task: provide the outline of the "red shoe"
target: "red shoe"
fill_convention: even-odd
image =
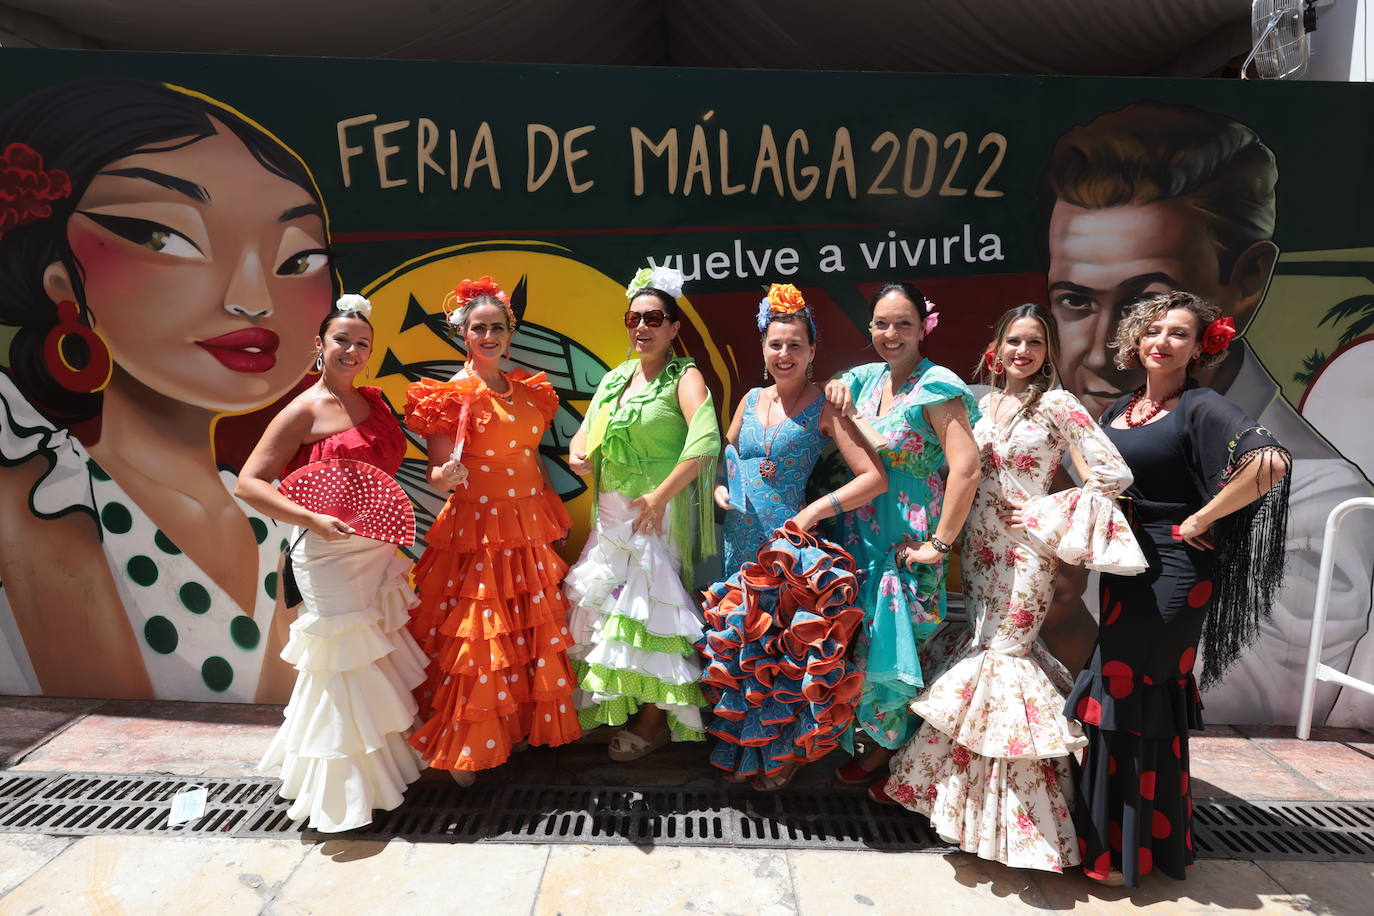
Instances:
[[[863,768],[855,759],[835,770],[835,779],[843,785],[864,785],[872,782],[879,773],[871,772]],[[885,776],[887,767],[883,767],[880,772]]]
[[[898,806],[901,804],[886,793],[885,786],[888,777],[885,776],[870,783],[867,790],[867,795],[869,800],[877,804],[888,806]]]

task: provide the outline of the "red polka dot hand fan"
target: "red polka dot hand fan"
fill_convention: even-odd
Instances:
[[[415,538],[415,520],[412,504],[398,483],[382,469],[364,462],[348,459],[328,459],[307,464],[289,475],[281,483],[279,489],[287,498],[309,510],[338,518],[364,537],[406,546],[413,545]]]

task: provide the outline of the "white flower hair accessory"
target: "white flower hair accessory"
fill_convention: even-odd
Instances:
[[[335,304],[335,308],[339,313],[350,312],[356,313],[369,320],[373,308],[370,300],[360,295],[351,293],[340,296]]]
[[[681,297],[684,277],[680,271],[664,266],[640,268],[626,289],[626,297],[631,300],[643,290],[649,287],[660,289],[674,299]]]

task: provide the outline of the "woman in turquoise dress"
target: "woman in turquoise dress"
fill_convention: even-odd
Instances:
[[[759,790],[774,791],[787,785],[798,767],[833,751],[851,721],[861,679],[848,660],[850,639],[862,618],[853,559],[840,547],[808,533],[819,522],[866,503],[886,489],[886,476],[876,455],[849,420],[829,405],[810,377],[815,351],[815,326],[800,293],[794,286],[773,284],[758,313],[765,369],[775,385],[751,390],[737,408],[727,436],[726,482],[717,485],[714,500],[725,512],[724,579],[706,591],[707,632],[697,644],[706,662],[701,686],[715,713],[707,729],[717,740],[710,759],[733,782],[751,781]],[[825,444],[832,439],[855,477],[839,489],[808,504],[806,483]]]
[[[843,519],[843,539],[865,576],[859,601],[866,614],[853,656],[865,675],[854,727],[865,732],[873,744],[864,755],[837,771],[837,779],[850,785],[885,780],[888,760],[912,736],[915,719],[907,707],[924,683],[916,650],[942,622],[945,611],[945,560],[967,517],[981,476],[978,452],[971,427],[980,414],[970,390],[956,374],[923,358],[922,341],[936,326],[937,316],[917,286],[894,282],[881,288],[872,300],[871,342],[883,361],[857,367],[826,384],[826,398],[833,407],[867,425],[889,477],[888,491]],[[947,480],[938,472],[948,462]]]

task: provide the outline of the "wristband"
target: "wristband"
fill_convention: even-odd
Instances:
[[[844,513],[842,505],[838,497],[833,492],[828,494],[828,498],[834,511],[834,517],[837,518]]]
[[[948,555],[952,549],[952,545],[948,544],[932,534],[928,539],[928,543],[938,551],[943,554]]]

